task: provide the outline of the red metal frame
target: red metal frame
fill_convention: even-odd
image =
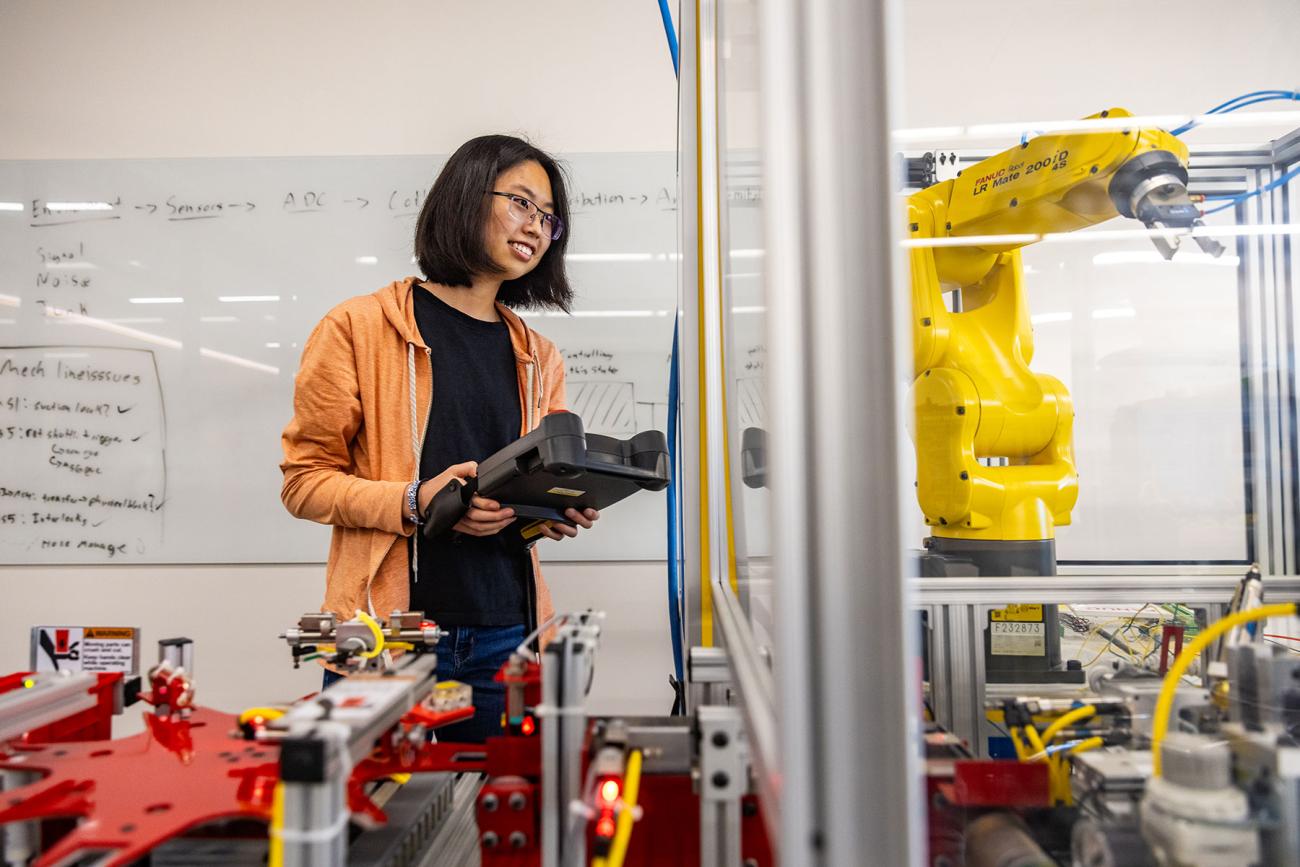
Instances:
[[[1042,816],[1053,811],[1047,763],[1043,762],[1022,762],[1014,760],[981,760],[971,758],[965,743],[931,723],[925,735],[926,804],[928,847],[927,863],[963,863],[966,826],[975,818],[989,812],[1008,812],[1023,816]]]
[[[3,769],[42,773],[43,779],[5,793],[0,823],[76,818],[75,828],[45,848],[34,864],[38,867],[57,863],[79,851],[101,850],[113,853],[106,865],[127,865],[163,842],[200,825],[227,818],[269,819],[272,793],[278,778],[278,749],[275,745],[244,741],[237,733],[237,720],[231,715],[198,707],[187,720],[146,714],[147,730],[139,735],[112,741],[47,744],[17,744],[0,762]]]
[[[128,865],[166,841],[213,822],[237,818],[269,822],[273,791],[279,780],[279,746],[272,740],[247,740],[236,716],[196,706],[186,713],[144,713],[146,731],[128,738],[106,741],[114,703],[113,687],[121,674],[101,675],[97,686],[101,699],[96,707],[26,734],[22,739],[0,747],[0,768],[41,775],[38,781],[4,792],[0,804],[0,823],[40,821],[51,836],[60,829],[58,819],[76,822],[64,836],[45,844],[33,867],[55,864],[78,852],[97,850],[113,853],[105,865]],[[349,809],[379,825],[387,818],[365,794],[365,784],[396,773],[426,771],[484,771],[489,761],[483,744],[427,743],[400,756],[385,742],[356,767],[348,781]],[[440,727],[473,715],[472,706],[440,714],[418,706],[402,718],[401,726]],[[166,707],[180,685],[162,676],[144,699]],[[0,678],[0,692],[22,687],[23,673]],[[509,744],[503,757],[519,759],[522,754]],[[84,733],[101,739],[72,742]],[[538,767],[539,758],[523,764]]]
[[[45,726],[27,731],[22,738],[22,743],[39,744],[79,740],[103,740],[111,737],[112,718],[116,708],[118,690],[124,676],[118,672],[97,674],[97,683],[88,690],[97,698],[95,706]],[[28,678],[38,676],[29,671],[0,676],[0,694],[25,688],[24,683]]]
[[[160,709],[144,715],[147,730],[135,736],[108,741],[119,673],[99,675],[96,706],[0,746],[0,768],[41,775],[35,782],[0,794],[0,823],[37,822],[48,837],[32,867],[48,867],[87,850],[108,853],[107,867],[130,864],[168,840],[221,820],[246,819],[269,822],[274,789],[279,781],[279,749],[274,740],[249,740],[236,716],[176,701],[191,686],[160,670],[142,698]],[[383,823],[387,817],[365,794],[365,784],[401,772],[478,771],[490,775],[478,799],[479,836],[484,867],[531,867],[540,863],[540,816],[541,741],[531,709],[539,699],[540,670],[533,666],[520,678],[506,680],[509,688],[524,690],[529,726],[517,721],[485,744],[423,743],[416,749],[407,738],[383,738],[369,757],[357,764],[347,784],[349,807],[364,822]],[[641,778],[639,801],[641,816],[634,827],[625,863],[627,867],[667,864],[695,867],[699,864],[699,798],[689,775],[646,775]],[[774,863],[756,798],[742,799],[742,856],[759,867],[770,867]],[[418,706],[404,716],[399,726],[435,728],[472,716],[473,707],[442,713]],[[0,677],[0,692],[22,688],[24,673]],[[489,796],[496,798],[496,810],[488,810]]]
[[[1048,765],[1044,762],[1023,762],[1007,760],[966,760],[954,762],[954,774],[951,790],[947,792],[950,803],[959,807],[1001,807],[1048,808],[1052,806],[1049,782]]]

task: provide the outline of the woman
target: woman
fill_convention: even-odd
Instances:
[[[564,266],[569,211],[563,175],[554,158],[518,138],[496,135],[472,139],[456,151],[437,178],[423,206],[416,228],[415,255],[425,279],[407,278],[330,310],[308,339],[295,383],[294,418],[283,433],[283,501],[292,515],[333,525],[324,608],[347,620],[359,608],[381,618],[398,609],[422,610],[450,633],[438,646],[438,678],[468,682],[474,690],[475,718],[439,732],[444,740],[478,741],[499,731],[505,693],[492,676],[518,644],[553,612],[534,550],[508,544],[499,532],[513,522],[512,511],[476,495],[467,514],[444,539],[427,540],[415,531],[434,494],[451,480],[473,478],[477,463],[537,426],[544,414],[564,409],[564,361],[555,346],[525,325],[511,307],[547,307],[567,311],[572,297]],[[599,513],[569,509],[572,523],[544,527],[545,536],[558,541],[592,525]]]

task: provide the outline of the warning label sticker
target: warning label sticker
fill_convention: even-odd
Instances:
[[[990,624],[991,642],[990,654],[1000,656],[1040,656],[1046,654],[1045,627],[1042,622],[1012,622],[995,621]]]
[[[31,668],[35,671],[121,672],[130,675],[138,670],[138,629],[123,627],[74,627],[40,626],[32,629]]]

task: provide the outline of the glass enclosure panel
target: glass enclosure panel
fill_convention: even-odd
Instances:
[[[1057,56],[1038,5],[1023,0],[960,5],[925,0],[906,4],[902,124],[895,137],[909,162],[911,191],[982,165],[1008,174],[978,180],[990,189],[975,192],[961,217],[980,216],[951,230],[951,235],[1037,235],[985,249],[1021,249],[1024,297],[1033,332],[1020,346],[1031,371],[1060,379],[1073,403],[1072,457],[1078,480],[1077,500],[1052,521],[1061,568],[1108,566],[1237,566],[1258,561],[1271,571],[1293,571],[1291,371],[1288,230],[1242,237],[1239,227],[1286,224],[1290,212],[1283,187],[1235,202],[1288,170],[1292,158],[1274,150],[1300,122],[1293,100],[1257,96],[1296,78],[1300,63],[1279,34],[1300,32],[1300,12],[1289,2],[1251,2],[1225,16],[1218,5],[1168,20],[1152,6],[1083,16],[1071,25],[1083,43],[1104,32],[1097,57],[1125,57],[1123,76],[1106,63],[1087,71]],[[1105,134],[1119,139],[1129,127],[1134,140],[1151,130],[1176,132],[1173,148],[1185,147],[1191,203],[1208,213],[1196,234],[1224,245],[1221,252],[1204,249],[1189,236],[1167,261],[1137,219],[1084,217],[1080,206],[1050,215],[1031,202],[1018,214],[997,189],[1035,172],[1051,181],[1098,154]],[[1152,27],[1189,45],[1204,37],[1207,17],[1220,21],[1226,42],[1213,64],[1188,64],[1172,75],[1162,54],[1127,49]],[[1016,23],[1016,51],[987,53],[970,63],[968,36],[992,19]],[[1107,193],[1116,166],[1097,163],[1106,184],[1081,185],[1074,198]],[[1248,98],[1186,129],[1191,119],[1241,94]],[[1009,147],[1034,158],[995,161]],[[969,310],[975,302],[969,285],[957,302]],[[925,153],[934,164],[916,174]],[[979,454],[995,464],[1003,454]]]
[[[1244,563],[1252,559],[1253,541],[1248,533],[1246,461],[1237,276],[1240,259],[1230,251],[1216,258],[1192,248],[1167,261],[1143,238],[1107,239],[1105,227],[1079,232],[1058,244],[1039,244],[1024,253],[1026,281],[1031,285],[1036,365],[1059,376],[1076,400],[1075,453],[1082,481],[1072,524],[1060,532],[1057,555],[1061,563]]]
[[[767,469],[767,332],[762,223],[763,191],[760,139],[757,3],[752,0],[733,0],[719,5],[719,100],[721,251],[726,388],[731,510],[738,594],[749,617],[758,648],[771,652],[773,626],[770,565],[772,536]]]

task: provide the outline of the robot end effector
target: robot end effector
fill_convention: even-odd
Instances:
[[[1203,225],[1199,208],[1191,200],[1187,192],[1188,174],[1186,168],[1172,152],[1154,149],[1141,154],[1126,162],[1112,178],[1108,190],[1112,203],[1122,216],[1139,219],[1148,229],[1159,230],[1150,237],[1165,259],[1171,259],[1178,249],[1184,233]],[[1210,236],[1191,234],[1204,252],[1216,257],[1223,253],[1224,247]]]

